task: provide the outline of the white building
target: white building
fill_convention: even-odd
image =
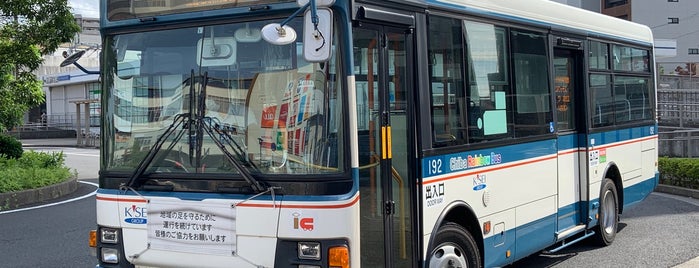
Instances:
[[[98,71],[100,64],[99,59],[101,40],[99,29],[99,19],[93,18],[84,18],[78,14],[74,14],[76,21],[81,28],[81,32],[77,34],[72,43],[61,45],[57,51],[50,55],[45,55],[43,65],[34,72],[43,82],[43,88],[46,98],[45,103],[40,106],[29,111],[25,118],[25,124],[40,122],[43,114],[45,114],[46,123],[50,126],[66,129],[75,129],[78,125],[77,119],[78,109],[76,102],[88,100],[98,100],[100,92],[99,83],[99,75],[93,74],[86,74],[73,65],[63,67],[59,66],[65,59],[64,55],[69,55],[82,50],[86,50],[86,54],[77,62],[82,66],[91,71]],[[100,102],[93,102],[88,104],[91,117],[89,121],[94,130],[99,126]],[[85,113],[83,103],[80,107],[81,120],[80,124],[84,127]]]
[[[649,26],[653,32],[656,46],[655,52],[660,74],[668,74],[687,75],[691,73],[696,76],[697,63],[699,62],[699,16],[699,0],[658,0],[654,1],[648,0],[550,0],[620,18],[629,20]]]

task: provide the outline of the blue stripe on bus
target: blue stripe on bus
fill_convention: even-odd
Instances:
[[[586,143],[585,136],[580,134],[569,134],[567,135],[562,135],[558,137],[558,150],[560,151],[567,150],[571,149],[584,148]]]
[[[558,208],[557,220],[558,222],[557,230],[560,231],[578,225],[581,221],[581,214],[579,209],[583,208],[580,201]]]
[[[584,148],[586,143],[593,139],[595,140],[595,146],[601,146],[612,143],[636,139],[654,135],[656,127],[654,125],[625,129],[621,129],[599,133],[589,134],[587,141],[584,134],[575,134],[559,136],[557,140],[548,140],[490,148],[436,156],[427,157],[422,160],[422,177],[426,178],[500,164],[510,163],[523,160],[555,154],[559,151],[583,147]]]
[[[553,244],[555,237],[556,214],[553,214],[548,216],[503,232],[490,237],[484,240],[484,255],[485,259],[484,267],[501,267],[512,263],[533,253],[541,251],[541,249]],[[513,255],[508,259],[506,254],[509,249]]]
[[[629,187],[624,187],[624,208],[632,207],[639,203],[649,196],[650,193],[654,191],[659,182],[659,173],[656,172],[655,176],[642,182]]]
[[[589,139],[595,139],[595,146],[599,146],[611,143],[629,140],[651,136],[657,134],[657,128],[654,124],[650,126],[646,126],[624,129],[620,129],[612,131],[605,132],[595,133],[589,135]]]
[[[549,155],[557,153],[555,140],[544,140],[535,142],[511,145],[486,149],[463,152],[437,156],[427,157],[422,160],[422,176],[425,178],[489,166],[507,163]]]

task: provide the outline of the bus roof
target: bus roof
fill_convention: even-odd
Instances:
[[[646,26],[629,21],[582,9],[548,0],[404,0],[395,2],[408,2],[428,7],[432,7],[462,11],[510,20],[549,26],[553,28],[574,29],[591,36],[613,37],[645,44],[653,44],[652,31]]]

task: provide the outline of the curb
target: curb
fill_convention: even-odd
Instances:
[[[673,267],[674,268],[692,268],[699,267],[699,257],[697,257],[686,262]]]
[[[29,204],[41,202],[70,194],[77,190],[78,186],[77,178],[73,178],[64,182],[39,188],[7,193],[0,193],[0,210],[6,210],[15,209]]]
[[[658,184],[656,188],[655,187],[655,191],[665,193],[681,196],[689,197],[695,199],[699,199],[699,190],[692,189],[674,186],[661,184]]]

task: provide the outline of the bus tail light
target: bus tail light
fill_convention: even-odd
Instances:
[[[345,246],[336,246],[328,248],[328,263],[330,268],[350,268],[349,261],[349,249]]]

